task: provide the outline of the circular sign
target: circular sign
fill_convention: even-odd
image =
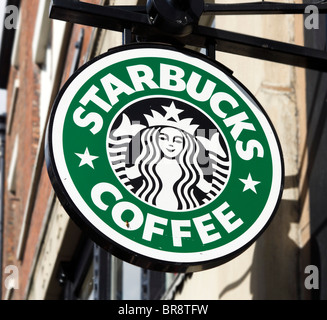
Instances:
[[[46,158],[49,175],[59,199],[68,213],[94,240],[119,258],[142,267],[163,271],[186,272],[204,270],[228,261],[246,249],[264,230],[272,218],[281,197],[283,181],[283,164],[280,146],[274,130],[263,109],[249,92],[221,65],[200,54],[191,51],[158,44],[133,44],[112,49],[81,67],[66,83],[55,101],[48,126],[46,152]]]

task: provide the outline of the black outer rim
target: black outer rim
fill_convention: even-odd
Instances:
[[[253,244],[262,234],[267,228],[276,214],[278,208],[281,200],[284,184],[284,161],[281,146],[275,129],[270,119],[264,109],[257,100],[247,88],[233,76],[230,70],[218,62],[200,53],[187,49],[160,43],[134,43],[116,47],[109,50],[105,53],[94,58],[79,68],[66,82],[59,92],[54,102],[51,112],[46,132],[45,147],[45,159],[49,177],[55,192],[60,202],[70,217],[94,242],[120,259],[140,267],[157,271],[168,272],[178,272],[185,273],[201,271],[216,267],[229,261],[241,254]],[[196,58],[203,60],[217,68],[226,74],[242,88],[256,104],[267,120],[271,128],[279,150],[281,165],[281,187],[275,207],[264,227],[247,243],[240,248],[222,257],[206,261],[187,263],[180,263],[160,260],[139,254],[123,246],[109,238],[93,226],[78,209],[68,194],[60,180],[56,165],[54,159],[52,145],[53,123],[57,108],[62,96],[73,80],[83,71],[92,64],[106,56],[123,51],[138,48],[156,48],[177,51]]]

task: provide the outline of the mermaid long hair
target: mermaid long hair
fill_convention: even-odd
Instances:
[[[159,146],[159,137],[160,131],[165,127],[161,126],[159,127],[150,127],[143,130],[140,135],[141,151],[138,158],[139,162],[139,170],[143,177],[142,186],[134,193],[143,200],[153,205],[156,205],[156,199],[162,187],[162,182],[156,170],[157,165],[163,156],[162,152]],[[178,201],[178,210],[184,210],[196,208],[200,203],[194,193],[194,189],[199,180],[198,172],[202,170],[198,162],[198,158],[200,151],[199,143],[195,137],[188,133],[181,130],[181,132],[183,139],[183,147],[176,159],[182,171],[181,178],[174,184],[174,192]]]

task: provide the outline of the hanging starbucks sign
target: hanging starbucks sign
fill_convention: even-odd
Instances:
[[[46,157],[49,175],[59,199],[70,216],[97,242],[118,257],[139,266],[163,271],[186,272],[202,270],[216,266],[231,259],[243,251],[258,237],[271,221],[281,197],[283,177],[283,164],[280,146],[274,130],[263,109],[245,87],[236,80],[226,68],[204,56],[195,52],[157,44],[134,44],[113,49],[82,66],[66,83],[55,101],[48,127]]]

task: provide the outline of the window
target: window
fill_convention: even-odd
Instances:
[[[18,156],[19,137],[20,136],[16,135],[13,149],[10,163],[8,176],[7,181],[8,181],[7,186],[8,184],[8,191],[12,193],[12,194],[16,194],[16,172]]]
[[[46,52],[48,44],[48,38],[50,30],[51,23],[48,17],[48,13],[50,2],[50,0],[46,0],[44,1],[40,1],[36,21],[32,46],[33,54],[33,59],[34,63],[39,64],[43,64],[45,60]]]
[[[10,135],[11,133],[12,126],[15,113],[18,96],[20,83],[19,80],[20,79],[15,79],[13,89],[11,101],[11,104],[9,110],[8,122],[7,129],[7,134]]]
[[[78,300],[94,300],[94,263],[92,262],[85,277],[83,281],[77,297]]]
[[[175,274],[168,274],[161,272],[146,270],[125,262],[113,256],[90,240],[86,238],[82,242],[71,261],[62,261],[58,275],[58,280],[61,284],[63,288],[62,298],[66,300],[152,300],[160,299],[175,278]]]

